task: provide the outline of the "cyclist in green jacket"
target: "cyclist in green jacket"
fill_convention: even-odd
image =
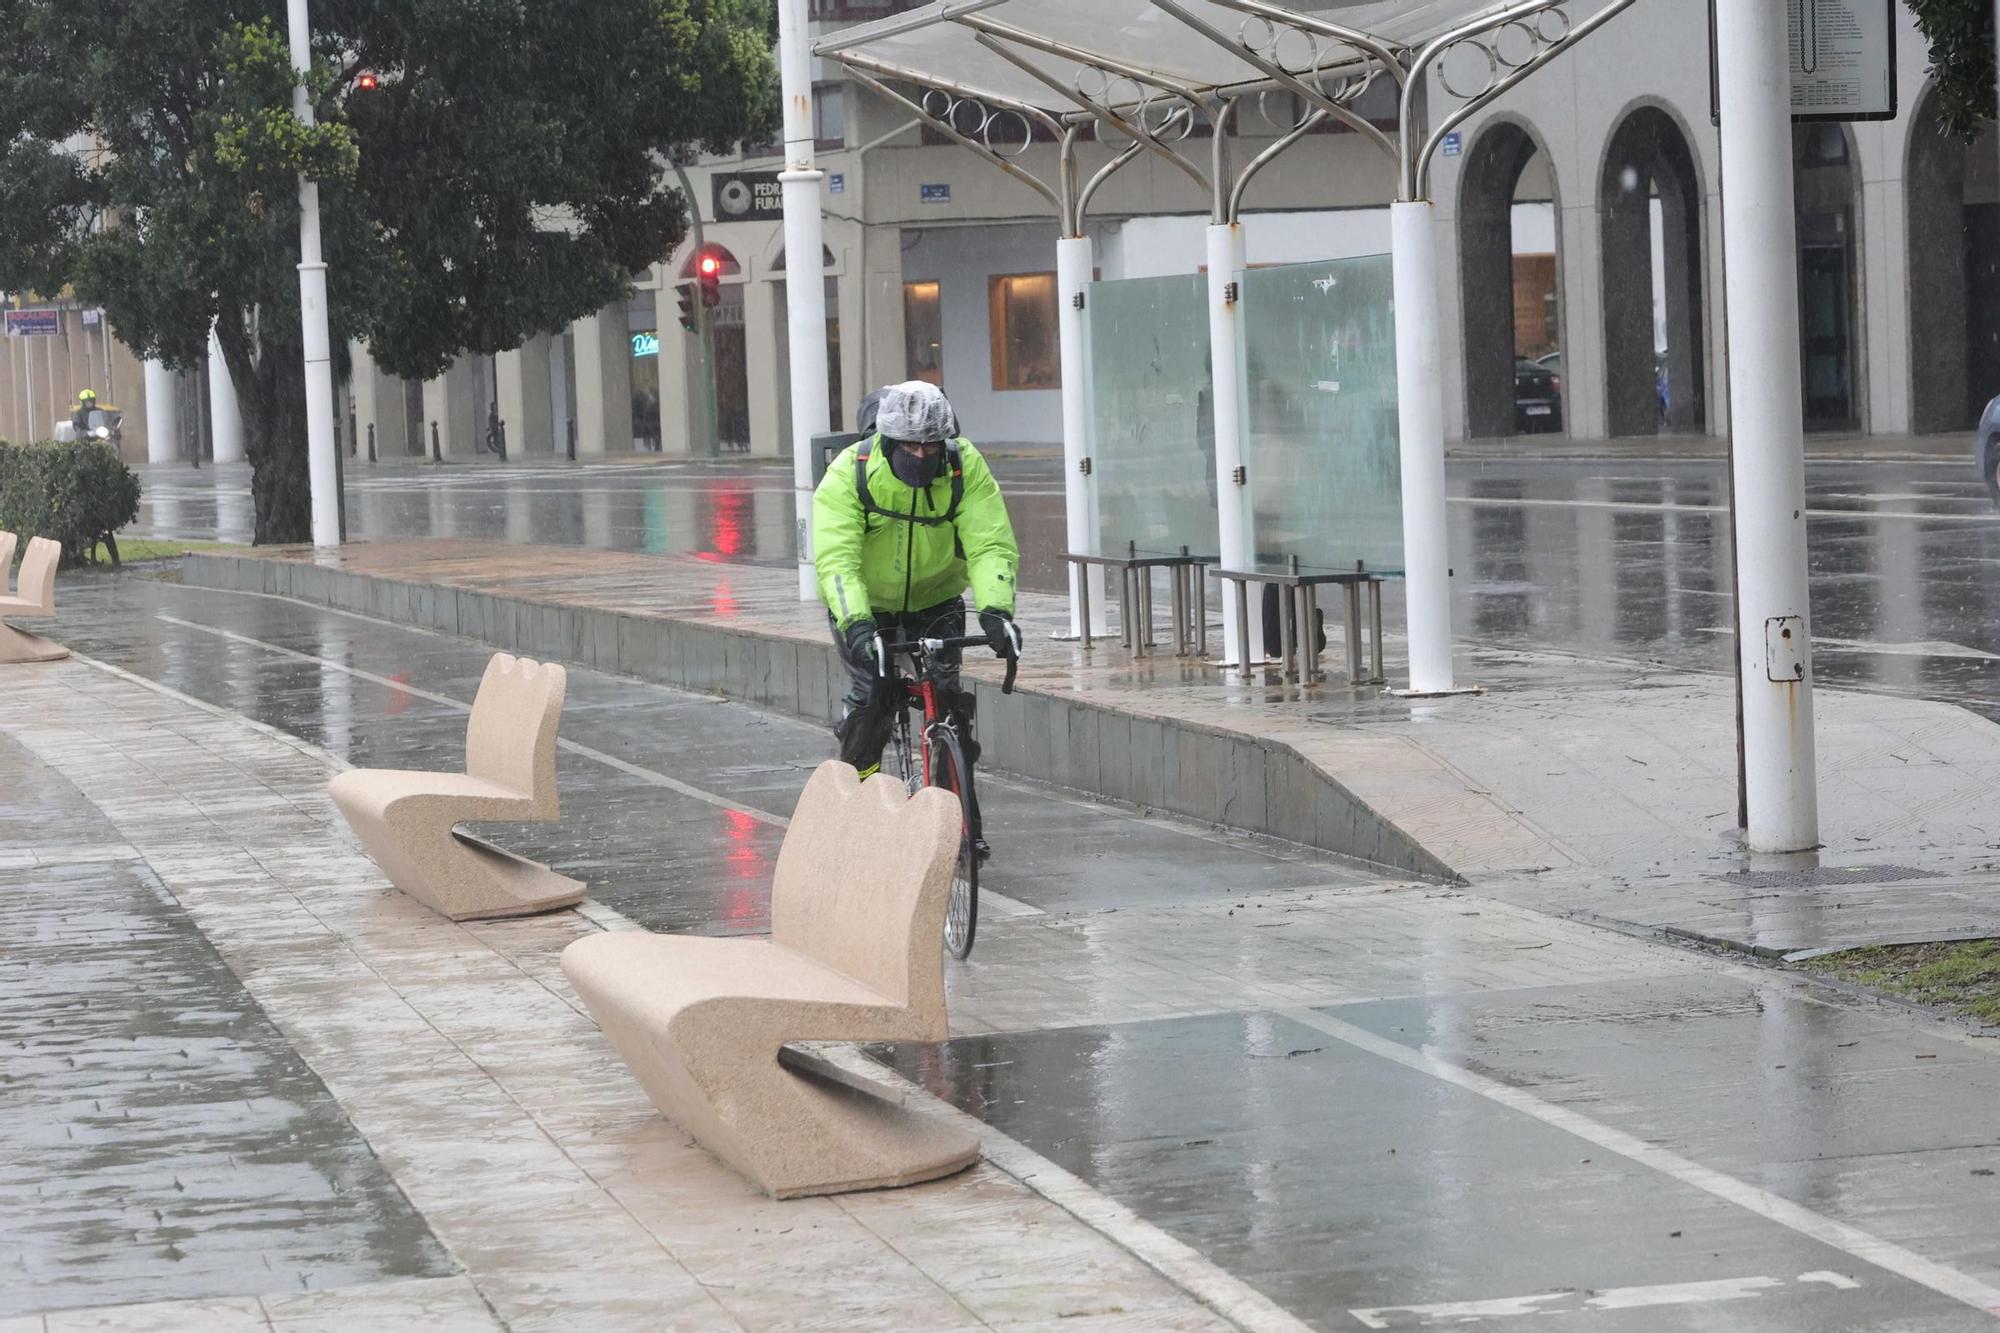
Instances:
[[[813,541],[820,587],[851,681],[836,734],[843,758],[867,776],[877,770],[892,727],[894,702],[881,687],[880,658],[884,643],[921,637],[943,638],[963,635],[968,587],[989,645],[1001,658],[1018,657],[1022,640],[1013,619],[1019,554],[1002,494],[985,461],[969,441],[956,437],[956,417],[942,390],[923,381],[888,386],[880,392],[874,434],[843,452],[829,467],[813,498]],[[968,762],[976,762],[978,747],[972,735],[971,696],[957,689],[958,651],[950,650],[938,660],[946,667]]]

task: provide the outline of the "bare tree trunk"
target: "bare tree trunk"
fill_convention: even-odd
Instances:
[[[297,341],[260,340],[253,359],[250,336],[239,320],[224,315],[217,335],[241,408],[247,458],[252,467],[253,541],[258,545],[303,543],[311,540],[310,483],[306,437],[303,349]]]

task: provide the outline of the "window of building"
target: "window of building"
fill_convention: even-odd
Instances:
[[[1052,272],[996,276],[989,279],[990,336],[993,386],[996,390],[1057,389],[1060,385],[1056,275]]]
[[[911,379],[926,381],[934,385],[943,386],[940,282],[932,281],[905,282],[904,288],[907,377]]]
[[[821,83],[814,86],[812,100],[816,148],[823,150],[837,149],[845,143],[845,87],[839,83]]]

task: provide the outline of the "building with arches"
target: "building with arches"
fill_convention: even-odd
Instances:
[[[1707,0],[1642,0],[1462,126],[1433,163],[1449,437],[1501,437],[1548,424],[1516,410],[1523,363],[1538,362],[1560,382],[1555,420],[1566,435],[1587,439],[1726,434],[1728,417],[1718,134],[1711,117]],[[915,377],[942,383],[978,439],[1052,446],[1061,436],[1054,277],[1057,222],[1034,192],[819,60],[815,110],[825,227],[831,426],[875,384]],[[2000,165],[1992,139],[1970,146],[1940,136],[1921,34],[1896,5],[1898,114],[1885,122],[1799,124],[1794,135],[1807,428],[1836,437],[1964,430],[2000,386]],[[700,451],[699,358],[674,314],[693,239],[670,260],[636,277],[633,298],[469,374],[455,396],[432,387],[406,426],[384,422],[383,439],[405,440],[426,416],[468,424],[443,430],[445,452],[477,448],[474,427],[495,411],[527,453],[562,451],[566,429],[578,435],[578,456],[652,448]],[[775,456],[790,452],[782,221],[771,194],[783,157],[777,144],[687,166],[708,241],[734,258],[715,317],[714,377],[722,447]],[[1361,135],[1331,125],[1303,137],[1248,192],[1244,224],[1250,264],[1276,264],[1386,252],[1393,171]],[[1209,200],[1169,165],[1147,154],[1110,179],[1092,205],[1089,225],[1101,278],[1200,272]],[[1269,146],[1299,115],[1288,97],[1271,97],[1234,126],[1243,159]],[[902,0],[814,0],[816,34],[915,6]],[[1038,128],[986,127],[1045,176],[1057,150]],[[1394,124],[1388,86],[1368,92],[1355,108],[1380,126]],[[1090,142],[1081,153],[1086,172],[1109,160],[1111,150]],[[1426,96],[1451,103],[1449,61]],[[1598,0],[1574,0],[1572,23],[1599,9]]]

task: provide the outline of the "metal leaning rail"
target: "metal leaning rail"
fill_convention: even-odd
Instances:
[[[1185,545],[1173,555],[1139,554],[1135,542],[1128,542],[1128,553],[1124,557],[1065,552],[1065,560],[1078,567],[1099,566],[1120,570],[1121,640],[1135,657],[1149,656],[1153,647],[1152,571],[1158,567],[1170,570],[1170,603],[1173,622],[1174,656],[1199,658],[1206,656],[1206,567],[1218,563],[1218,557],[1191,554]],[[1079,580],[1081,624],[1080,643],[1087,651],[1092,645],[1088,579]]]
[[[1255,678],[1255,665],[1249,658],[1248,586],[1254,583],[1273,584],[1284,590],[1281,600],[1282,669],[1284,678],[1308,686],[1322,682],[1317,637],[1317,588],[1326,585],[1340,585],[1344,591],[1345,635],[1349,685],[1386,684],[1383,651],[1381,587],[1385,574],[1366,570],[1359,561],[1353,571],[1305,573],[1294,556],[1288,571],[1217,569],[1218,578],[1238,584],[1237,614],[1234,628],[1239,676],[1246,681]],[[1369,603],[1369,672],[1362,672],[1361,594],[1365,587]]]

